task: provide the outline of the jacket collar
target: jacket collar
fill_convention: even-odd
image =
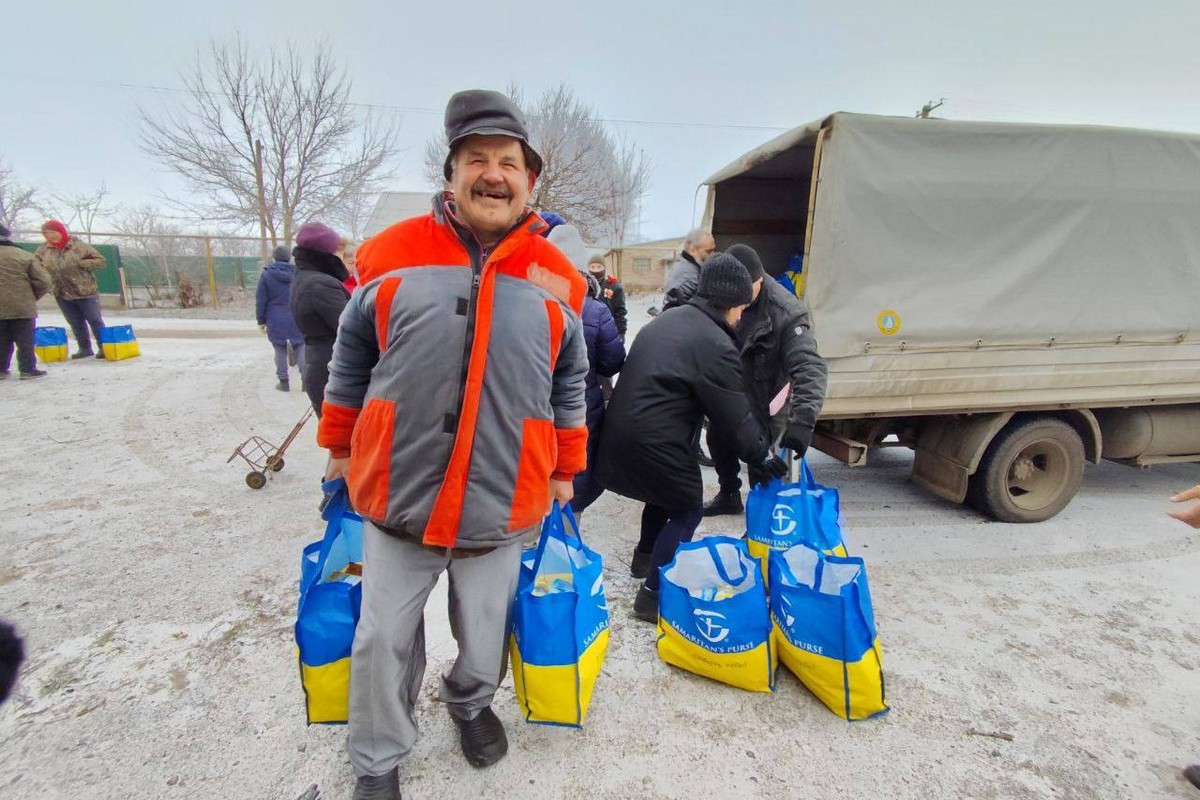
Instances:
[[[517,231],[525,235],[537,235],[549,228],[548,224],[527,206],[515,224],[501,236],[498,242],[490,248],[485,248],[473,231],[460,221],[457,216],[453,193],[446,191],[434,195],[433,210],[435,221],[449,227],[455,235],[467,248],[476,247],[484,253],[493,255],[501,249]]]
[[[730,338],[736,340],[736,336],[734,331],[726,322],[724,309],[719,309],[712,305],[710,301],[705,298],[693,297],[688,304],[697,308],[716,323]]]
[[[736,331],[739,342],[745,347],[750,345],[769,335],[773,327],[769,307],[770,301],[767,280],[771,280],[768,275],[764,280],[758,296],[745,310]]]
[[[701,265],[690,253],[685,250],[681,250],[681,257],[693,265],[697,270],[701,270]]]
[[[292,253],[295,260],[297,269],[320,272],[330,276],[342,283],[349,277],[349,273],[343,263],[337,256],[308,248],[302,247],[296,247]]]

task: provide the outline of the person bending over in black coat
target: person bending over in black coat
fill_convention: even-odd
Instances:
[[[329,227],[319,222],[308,222],[298,230],[293,255],[297,270],[291,284],[290,307],[295,323],[304,337],[305,351],[304,386],[317,416],[321,417],[325,388],[329,378],[329,369],[340,316],[351,295],[342,283],[349,277],[349,272],[334,252],[341,247],[341,237]]]
[[[751,279],[745,267],[733,257],[721,253],[704,262],[696,295],[689,303],[663,312],[639,332],[631,348],[611,400],[597,450],[595,474],[602,487],[644,503],[640,541],[633,558],[631,574],[646,579],[634,602],[634,615],[646,621],[657,622],[659,569],[671,560],[679,543],[691,540],[702,518],[703,485],[695,443],[704,416],[734,434],[738,456],[765,474],[780,477],[787,473],[787,465],[770,451],[767,433],[751,412],[744,392],[733,328],[752,297]]]

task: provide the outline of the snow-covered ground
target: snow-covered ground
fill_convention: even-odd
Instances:
[[[420,712],[421,737],[402,769],[405,797],[688,798],[735,795],[742,798],[1190,798],[1195,792],[1176,777],[1179,765],[1200,759],[1200,535],[1165,517],[1167,496],[1200,480],[1194,465],[1138,471],[1109,463],[1087,469],[1083,491],[1061,516],[1041,525],[995,524],[919,490],[906,479],[912,454],[892,449],[855,471],[819,455],[812,460],[819,480],[840,487],[849,548],[867,559],[893,711],[880,720],[849,724],[834,717],[783,670],[774,695],[748,694],[681,672],[656,658],[653,629],[629,616],[636,584],[627,573],[640,510],[636,503],[606,495],[584,517],[584,536],[604,554],[612,620],[611,650],[584,730],[525,725],[507,680],[496,701],[512,744],[508,758],[486,771],[473,770],[461,757],[452,723],[434,699],[438,674],[455,656],[441,588],[427,610],[429,665]],[[275,391],[270,348],[250,320],[157,319],[142,313],[107,317],[144,331],[138,360],[52,364],[44,380],[0,382],[0,458],[5,467],[0,509],[0,616],[14,620],[27,637],[30,657],[17,693],[0,711],[0,798],[293,798],[314,782],[326,798],[349,798],[353,782],[344,752],[344,727],[306,727],[291,635],[301,547],[320,535],[318,478],[324,463],[311,423],[286,455],[286,468],[260,492],[244,485],[245,465],[224,462],[250,434],[281,440],[304,411],[305,397]],[[736,532],[737,519],[706,520],[704,532]],[[640,325],[650,298],[635,298],[630,318]],[[1011,734],[1012,742],[968,732]]]

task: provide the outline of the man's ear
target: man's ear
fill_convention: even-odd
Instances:
[[[539,175],[531,170],[527,170],[528,184],[528,189],[531,194],[536,183]]]

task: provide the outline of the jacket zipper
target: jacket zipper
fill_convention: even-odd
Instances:
[[[471,353],[473,348],[475,332],[475,313],[482,276],[482,272],[488,258],[503,242],[510,235],[528,220],[529,215],[525,215],[491,249],[483,247],[474,233],[462,226],[463,231],[470,235],[470,241],[464,241],[472,261],[472,282],[466,310],[467,322],[460,376],[460,388],[455,421],[455,440],[457,438],[465,401]],[[458,228],[462,225],[451,216],[453,228]]]
[[[475,334],[475,310],[477,303],[483,267],[489,254],[488,250],[479,246],[478,259],[475,252],[471,252],[472,264],[472,282],[466,310],[466,331],[460,376],[460,391],[457,406],[457,416],[455,422],[455,432],[457,438],[457,430],[461,422],[462,411],[465,403],[466,386],[469,369],[470,358]]]

